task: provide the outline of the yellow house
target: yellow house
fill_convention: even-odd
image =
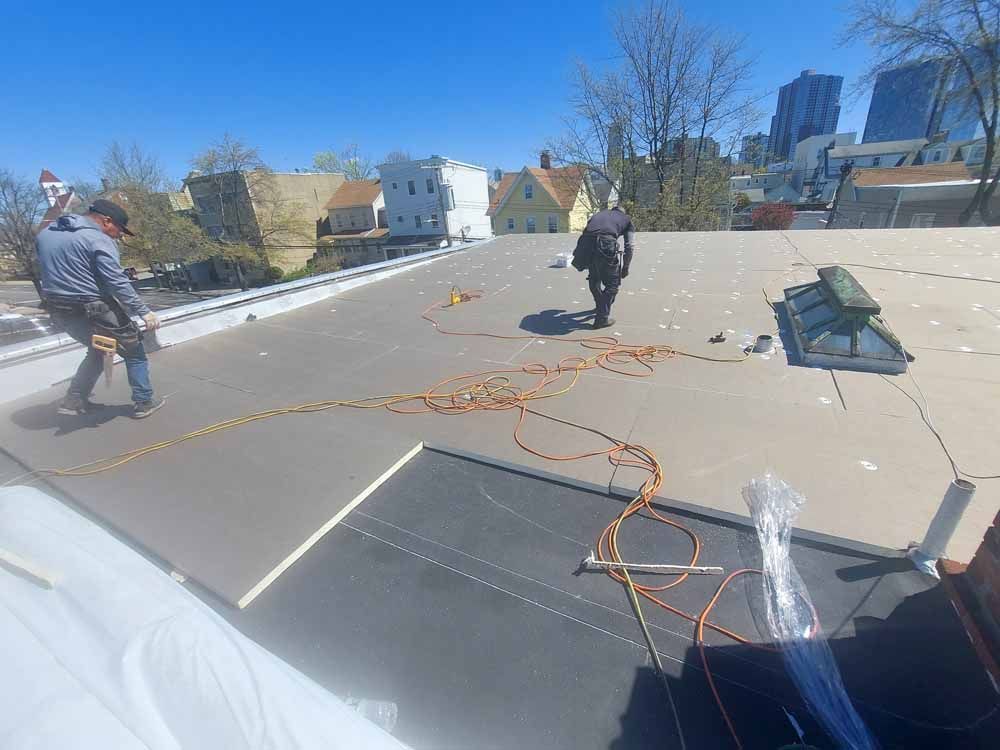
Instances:
[[[487,214],[494,218],[494,234],[581,232],[589,219],[598,209],[586,182],[584,169],[577,167],[549,168],[525,168],[520,171],[505,174],[497,188]]]

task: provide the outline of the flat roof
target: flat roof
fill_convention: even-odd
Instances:
[[[149,420],[132,421],[125,373],[118,368],[110,392],[100,386],[94,397],[113,405],[97,416],[64,418],[55,414],[65,383],[0,409],[0,443],[29,469],[71,466],[171,438],[222,420],[304,402],[420,392],[461,373],[513,369],[596,353],[573,340],[590,334],[586,313],[592,306],[585,275],[552,265],[556,254],[573,251],[575,234],[508,235],[297,310],[151,353],[153,383],[168,405]],[[699,506],[746,515],[739,489],[750,478],[771,469],[808,497],[799,527],[896,549],[922,536],[952,478],[949,462],[912,401],[922,399],[912,379],[790,366],[782,349],[734,364],[674,355],[647,371],[639,366],[588,369],[573,389],[538,404],[548,413],[647,446],[665,469],[662,495]],[[880,303],[886,320],[916,359],[910,368],[959,467],[973,474],[997,474],[1000,367],[1000,285],[980,279],[1000,279],[997,228],[720,233],[639,233],[635,260],[613,310],[619,323],[604,333],[630,344],[665,344],[694,354],[737,360],[756,334],[775,332],[775,318],[764,298],[779,299],[783,288],[817,279],[813,265],[844,264]],[[520,449],[512,437],[517,415],[510,411],[448,416],[337,408],[315,414],[290,413],[187,441],[96,476],[52,479],[54,486],[230,603],[248,602],[315,541],[314,537],[423,441],[439,442],[596,484],[636,488],[647,476],[636,468],[611,466],[605,456],[556,463]],[[528,419],[519,435],[537,451],[569,454],[607,449],[607,440],[575,428]],[[968,560],[1000,504],[997,482],[983,481],[948,550],[954,559]],[[444,335],[420,316],[431,303],[446,299],[452,286],[482,290],[482,298],[435,312],[442,327],[459,332],[486,332],[519,338],[501,339]],[[531,387],[538,375],[505,373],[522,387]],[[720,331],[727,341],[708,343]]]
[[[677,714],[673,715],[621,586],[602,573],[579,568],[599,533],[627,502],[595,488],[585,489],[444,450],[425,449],[396,473],[244,611],[215,605],[233,625],[337,694],[393,700],[399,709],[395,736],[412,748],[462,747],[582,749],[675,747],[722,748],[733,744],[709,689],[691,623],[644,601],[644,612]],[[791,547],[857,711],[883,747],[917,747],[938,739],[944,746],[987,746],[1000,726],[996,694],[942,588],[929,583],[905,558],[879,556],[798,540]],[[785,672],[781,656],[750,645],[769,641],[752,624],[761,589],[759,577],[735,579],[712,612],[712,619],[750,639],[746,645],[709,630],[705,658],[744,747],[777,748],[792,734],[786,709],[816,745],[823,733]],[[680,510],[664,499],[654,502],[655,511],[697,535],[704,545],[701,563],[731,570],[760,563],[745,558],[756,544],[754,530]],[[688,562],[693,546],[685,533],[638,514],[622,525],[622,544],[630,560]],[[674,608],[699,613],[721,581],[721,576],[692,576],[662,596]],[[670,582],[662,576],[633,573],[639,584],[656,585]]]

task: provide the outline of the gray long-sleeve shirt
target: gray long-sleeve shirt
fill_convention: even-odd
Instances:
[[[118,300],[131,315],[142,316],[151,311],[138,295],[122,268],[117,244],[112,238],[102,232],[95,222],[82,215],[69,214],[62,216],[39,233],[36,239],[36,244],[43,293],[82,302],[94,301],[110,296]]]

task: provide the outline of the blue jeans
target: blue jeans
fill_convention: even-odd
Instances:
[[[125,360],[128,380],[132,390],[132,400],[137,403],[150,400],[154,393],[150,382],[148,360],[137,328],[122,310],[101,302],[88,303],[86,310],[81,306],[72,309],[53,307],[52,317],[70,336],[88,348],[85,356],[71,382],[68,396],[85,399],[89,397],[103,371],[105,353],[91,348],[91,336],[95,334],[116,338],[118,354]]]

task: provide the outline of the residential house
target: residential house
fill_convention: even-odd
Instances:
[[[852,173],[845,182],[833,222],[833,228],[875,228],[940,227],[957,226],[960,214],[969,204],[979,182],[977,168],[971,168],[960,160],[951,163],[883,168],[862,169]],[[994,211],[1000,211],[1000,195],[994,197],[991,206]],[[971,225],[981,225],[979,214],[972,216]]]
[[[731,188],[734,193],[741,192],[751,195],[754,191],[759,191],[762,198],[761,202],[794,202],[798,200],[799,195],[790,182],[788,175],[778,173],[760,172],[749,175],[735,176],[730,179]]]
[[[589,219],[599,208],[594,191],[588,183],[585,169],[578,167],[553,167],[544,153],[539,168],[525,167],[520,171],[504,174],[488,213],[493,218],[495,234],[581,232]]]
[[[916,138],[892,141],[874,142],[834,147],[825,151],[825,173],[827,178],[839,176],[841,166],[849,161],[855,169],[867,168],[911,166],[921,150],[928,142],[928,138]]]
[[[379,165],[379,169],[390,237],[384,245],[387,259],[409,255],[456,242],[490,237],[488,176],[485,168],[434,155],[427,159]]]
[[[353,267],[386,260],[384,245],[388,240],[389,232],[383,192],[380,179],[345,182],[326,204],[330,233],[320,238],[321,248],[317,252],[317,258],[336,258],[344,268]]]
[[[345,181],[344,175],[339,173],[294,173],[254,170],[205,175],[194,172],[185,179],[184,184],[192,199],[197,220],[209,235],[223,241],[245,242],[260,249],[268,264],[287,270],[303,268],[316,252],[319,230],[327,218],[326,204]],[[227,276],[234,275],[231,264],[226,263],[221,269]]]
[[[804,139],[795,145],[788,174],[790,183],[805,200],[831,200],[836,184],[827,187],[824,171],[826,150],[836,147],[854,145],[858,134],[851,131],[843,133],[815,135]]]
[[[935,138],[921,150],[914,164],[935,164],[959,161],[971,166],[982,164],[985,158],[986,138],[950,141],[939,138]]]
[[[802,191],[805,200],[816,202],[828,202],[833,200],[841,180],[841,168],[848,163],[856,170],[875,168],[889,168],[913,165],[919,156],[921,150],[928,142],[926,138],[916,138],[903,140],[840,145],[832,142],[822,149],[822,161],[811,175],[807,172]]]

